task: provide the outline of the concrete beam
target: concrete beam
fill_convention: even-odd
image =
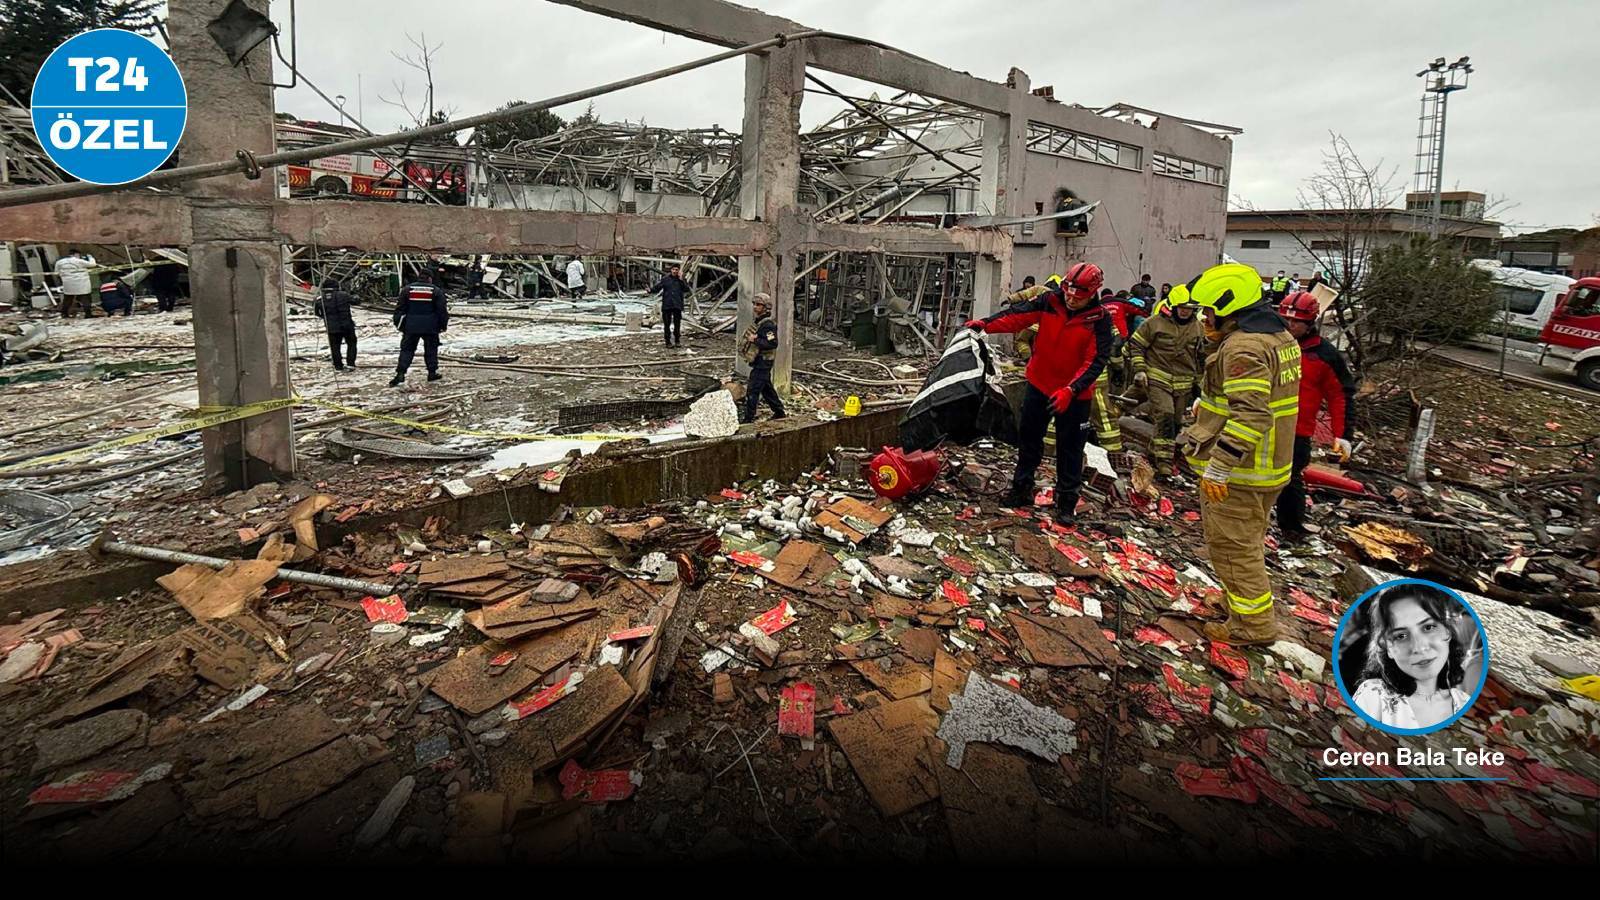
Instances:
[[[775,229],[763,223],[723,217],[670,217],[596,213],[408,205],[354,201],[278,201],[273,208],[275,238],[285,243],[390,251],[397,250],[544,254],[639,255],[660,251],[683,253],[744,256],[765,252],[775,242]]]
[[[1006,112],[1012,91],[1002,84],[981,79],[890,48],[824,37],[805,40],[810,64],[824,70],[911,91],[990,112]],[[645,0],[552,0],[576,8],[722,46],[737,47],[772,38],[776,34],[811,30],[807,25],[721,0],[676,0],[669,4]]]
[[[998,260],[1010,260],[1013,242],[1010,233],[997,229],[950,228],[946,229],[857,224],[819,223],[799,215],[794,225],[797,235],[796,250],[800,252],[857,252],[942,254],[947,253],[979,254]]]
[[[103,194],[63,201],[0,209],[0,240],[68,244],[125,244],[156,247],[188,245],[193,238],[186,200],[181,196],[132,192],[123,194]]]

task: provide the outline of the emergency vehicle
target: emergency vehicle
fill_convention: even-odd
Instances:
[[[404,175],[381,156],[362,152],[335,155],[314,160],[305,165],[283,166],[279,179],[279,196],[297,198],[346,195],[363,198],[417,202],[425,201],[425,195],[418,184],[448,205],[466,205],[470,162],[465,153],[450,147],[413,147],[404,164]],[[308,123],[279,121],[276,132],[280,150],[327,143],[359,136],[356,132]],[[395,161],[400,147],[383,156]]]
[[[1573,374],[1584,387],[1600,392],[1600,277],[1587,277],[1576,280],[1560,299],[1539,334],[1542,349],[1540,364]]]

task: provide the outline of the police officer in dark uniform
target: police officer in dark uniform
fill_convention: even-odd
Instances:
[[[333,364],[336,371],[355,366],[356,350],[356,329],[351,310],[354,299],[348,292],[344,291],[338,279],[330,278],[323,283],[321,295],[316,302],[314,311],[317,316],[324,319]],[[346,352],[341,360],[341,344]]]
[[[107,317],[113,315],[119,311],[126,317],[132,314],[134,303],[134,295],[128,284],[119,277],[114,276],[102,282],[99,289],[100,297],[100,304]]]
[[[389,384],[395,387],[400,386],[413,359],[419,339],[423,344],[429,382],[439,380],[438,363],[439,335],[447,329],[448,315],[445,292],[436,282],[425,274],[402,287],[394,313],[394,324],[403,334],[396,374]]]
[[[741,357],[750,365],[750,371],[740,421],[746,424],[754,422],[759,402],[764,400],[773,411],[775,420],[785,418],[786,412],[771,379],[778,345],[778,331],[776,321],[770,317],[771,307],[770,295],[762,291],[754,296],[752,303],[755,321],[745,333],[740,344]]]

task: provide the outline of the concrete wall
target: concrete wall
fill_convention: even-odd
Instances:
[[[1265,277],[1269,278],[1280,269],[1291,275],[1298,272],[1305,281],[1322,267],[1290,232],[1282,230],[1259,231],[1227,233],[1223,250],[1237,261],[1254,267]],[[1374,247],[1398,242],[1402,235],[1375,235],[1373,241]],[[1265,249],[1247,249],[1242,246],[1245,240],[1254,241],[1265,240],[1271,245]]]

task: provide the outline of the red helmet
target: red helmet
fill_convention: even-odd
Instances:
[[[1061,280],[1062,287],[1067,295],[1077,298],[1092,298],[1103,287],[1104,275],[1100,267],[1091,263],[1077,263],[1067,269]]]
[[[1283,319],[1306,322],[1314,322],[1318,319],[1320,312],[1319,303],[1310,292],[1298,291],[1289,294],[1281,301],[1278,308],[1279,314]]]

